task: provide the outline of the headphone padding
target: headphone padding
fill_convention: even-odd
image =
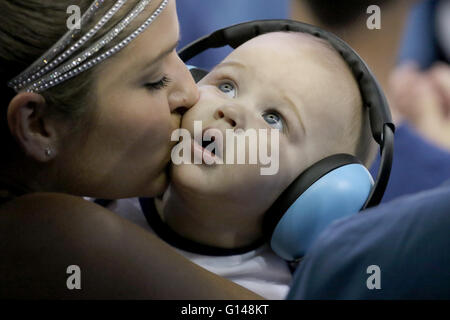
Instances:
[[[329,172],[316,181],[305,191],[296,200],[288,209],[276,226],[271,238],[271,247],[277,254],[288,261],[292,261],[302,257],[313,242],[324,229],[335,220],[357,213],[362,207],[366,201],[369,195],[374,182],[372,176],[364,166],[360,164],[352,163],[340,167]]]

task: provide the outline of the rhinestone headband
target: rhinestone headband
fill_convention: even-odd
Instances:
[[[70,43],[74,33],[68,32],[48,51],[30,67],[14,79],[10,81],[8,85],[18,92],[23,89],[26,91],[39,93],[67,80],[91,68],[124,48],[139,35],[149,27],[150,25],[166,7],[169,0],[164,0],[161,4],[143,24],[130,35],[123,40],[118,44],[96,57],[92,57],[114,39],[147,7],[151,0],[141,0],[129,14],[117,24],[104,36],[88,48],[69,61],[62,64],[66,60],[85,43],[96,34],[99,29],[103,27],[122,6],[128,0],[118,0],[112,8],[102,17],[98,23],[74,44],[52,61],[51,60],[67,47]],[[88,21],[95,13],[104,1],[96,0],[89,8],[82,18],[80,23]]]
[[[22,83],[25,83],[24,79],[28,79],[29,78],[36,73],[41,69],[52,59],[59,53],[66,48],[75,36],[81,32],[81,27],[91,19],[102,5],[105,0],[98,0],[100,1],[95,1],[83,15],[80,22],[80,29],[75,29],[69,30],[60,40],[39,58],[29,67],[26,70],[9,82],[9,86],[16,86]]]
[[[10,81],[9,86],[14,86],[15,91],[19,90],[29,83],[37,79],[54,68],[67,58],[93,36],[97,33],[97,32],[122,6],[127,0],[119,0],[107,14],[102,18],[98,24],[76,43],[53,61],[49,63],[52,59],[69,45],[74,37],[80,32],[82,26],[92,18],[104,2],[104,0],[95,1],[89,8],[86,13],[82,16],[79,29],[70,30],[51,48],[34,63],[17,77]]]

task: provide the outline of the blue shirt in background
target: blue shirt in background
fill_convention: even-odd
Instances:
[[[395,133],[394,152],[394,156],[392,169],[388,185],[385,193],[382,202],[387,202],[400,196],[414,193],[440,186],[444,182],[450,179],[450,152],[437,147],[424,139],[406,123],[398,127]],[[379,157],[370,170],[374,177],[379,164]]]
[[[235,24],[252,20],[265,19],[285,19],[289,17],[289,0],[266,1],[258,0],[236,0],[216,1],[194,0],[177,1],[177,8],[180,24],[181,36],[180,49],[196,39],[209,34],[219,29]],[[222,60],[232,50],[229,48],[208,50],[206,53],[192,59],[189,64],[205,69],[210,70]]]
[[[295,275],[288,299],[450,299],[450,182],[440,187],[406,196],[368,210],[363,213],[336,221],[322,232],[301,263]]]

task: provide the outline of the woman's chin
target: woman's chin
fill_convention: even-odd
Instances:
[[[148,197],[152,198],[162,196],[167,189],[169,185],[169,181],[170,182],[168,173],[166,171],[162,172],[156,177],[151,180],[152,182],[140,191],[140,196],[143,197]]]

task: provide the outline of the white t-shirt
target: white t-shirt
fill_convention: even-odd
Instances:
[[[272,251],[267,244],[257,249],[243,254],[228,256],[209,256],[188,252],[183,250],[177,249],[180,253],[193,262],[207,270],[221,276],[242,286],[268,299],[275,300],[284,299],[287,295],[292,278],[292,274],[286,262],[279,257]],[[129,220],[147,230],[153,233],[153,231],[147,222],[137,198],[116,200],[107,207],[120,216]]]

